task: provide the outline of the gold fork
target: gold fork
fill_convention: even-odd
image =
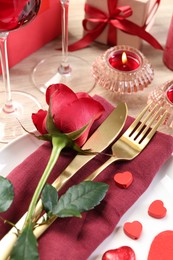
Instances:
[[[97,177],[102,171],[112,163],[119,160],[131,160],[133,159],[142,152],[142,151],[147,145],[150,141],[160,125],[162,124],[166,117],[167,113],[166,110],[162,115],[161,112],[162,108],[158,108],[157,104],[146,116],[141,122],[141,120],[148,110],[150,106],[150,105],[146,106],[136,119],[119,139],[112,146],[112,154],[110,158],[102,165],[85,179],[85,181],[90,181]],[[158,120],[152,128],[152,125],[157,118]]]

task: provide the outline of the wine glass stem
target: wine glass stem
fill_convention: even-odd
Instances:
[[[71,68],[68,62],[68,18],[69,4],[69,0],[59,0],[61,1],[62,13],[62,60],[61,64],[59,68],[59,72],[62,74],[69,74],[71,72]]]
[[[1,61],[2,75],[5,88],[6,96],[6,100],[3,108],[2,108],[4,113],[11,113],[15,111],[15,109],[13,105],[11,94],[10,80],[9,71],[8,59],[7,48],[7,42],[8,32],[5,32],[0,34],[0,43],[1,57]]]

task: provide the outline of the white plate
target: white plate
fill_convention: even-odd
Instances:
[[[145,193],[141,196],[138,200],[126,213],[121,219],[114,231],[92,254],[87,260],[97,260],[101,259],[104,252],[110,249],[114,249],[119,247],[125,245],[132,247],[136,254],[137,260],[146,260],[148,253],[150,245],[154,237],[160,232],[166,230],[171,229],[173,230],[172,224],[173,216],[173,194],[172,190],[173,184],[173,154],[171,157],[160,170],[152,183]],[[38,140],[30,135],[26,134],[7,145],[4,149],[0,150],[0,174],[5,176],[17,165],[21,162],[29,155],[37,149],[42,143],[40,140]],[[141,222],[143,226],[143,230],[141,236],[138,240],[133,240],[126,236],[123,231],[123,224],[126,222],[131,222],[135,220],[137,220]],[[167,209],[167,215],[162,219],[155,219],[149,216],[147,212],[150,203],[158,198],[163,201],[165,206]]]
[[[16,139],[8,144],[2,149],[0,151],[0,173],[2,176],[6,176],[12,169],[20,163],[28,156],[38,148],[43,142],[37,139],[31,135],[27,134],[23,135],[23,136]]]

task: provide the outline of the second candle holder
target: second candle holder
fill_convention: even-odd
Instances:
[[[167,111],[167,117],[164,123],[167,126],[172,129],[173,127],[173,80],[170,80],[156,87],[149,95],[148,98],[148,103],[150,103],[153,108],[155,104],[159,104],[159,108],[160,106],[162,109],[162,113],[165,111]]]
[[[96,83],[105,88],[113,92],[121,94],[128,93],[132,93],[136,92],[145,88],[150,84],[153,79],[154,75],[154,71],[150,63],[140,51],[132,47],[124,45],[119,45],[109,49],[95,60],[92,67],[92,72],[95,79]]]

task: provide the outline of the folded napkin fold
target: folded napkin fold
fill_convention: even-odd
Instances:
[[[140,155],[131,161],[120,161],[112,164],[99,175],[95,180],[105,182],[109,184],[109,190],[104,200],[93,210],[82,214],[83,218],[69,218],[57,219],[47,231],[39,238],[39,254],[41,260],[86,260],[101,242],[111,233],[122,216],[145,191],[152,181],[159,169],[171,155],[173,151],[173,137],[157,132],[153,139]],[[43,171],[46,166],[51,150],[51,145],[46,142],[11,172],[8,177],[14,185],[15,189],[15,200],[9,210],[2,216],[15,223],[26,211],[34,190]],[[69,182],[63,190],[72,185],[81,181],[86,177],[102,163],[107,159],[105,155],[100,154],[93,159],[76,174]],[[114,173],[128,171],[132,172],[134,180],[131,186],[127,189],[122,189],[116,186],[113,179]],[[48,181],[51,184],[68,164],[75,155],[71,153],[63,152],[56,165]],[[113,109],[112,105],[99,96],[95,96],[96,100],[100,101],[105,108],[105,113],[95,125],[92,131],[98,126]],[[9,226],[0,223],[0,237],[2,238],[8,230]],[[127,128],[133,119],[128,117],[125,128]],[[110,153],[110,147],[105,151]]]

